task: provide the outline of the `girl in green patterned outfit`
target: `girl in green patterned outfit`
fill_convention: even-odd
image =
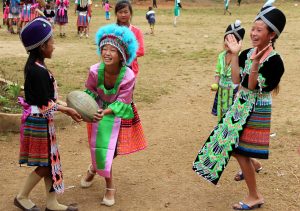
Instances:
[[[225,42],[226,37],[230,34],[233,34],[238,41],[242,40],[244,36],[245,32],[244,28],[241,26],[241,22],[237,19],[234,24],[230,24],[227,28],[225,32],[224,41],[224,51],[219,54],[216,69],[215,81],[218,88],[217,92],[215,96],[214,104],[212,110],[212,114],[218,117],[218,121],[220,121],[222,117],[227,111],[232,104],[234,96],[238,89],[238,84],[233,84],[231,76],[231,64],[232,54]],[[213,89],[213,84],[212,87]]]

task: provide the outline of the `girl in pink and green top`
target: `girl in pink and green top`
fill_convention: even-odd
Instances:
[[[139,151],[146,147],[145,139],[142,127],[135,106],[132,101],[133,92],[136,78],[133,72],[127,65],[131,63],[136,56],[138,45],[133,33],[126,27],[115,24],[110,24],[99,29],[96,35],[96,41],[103,62],[91,66],[88,78],[86,82],[87,93],[94,97],[98,104],[100,109],[94,116],[95,122],[88,125],[89,142],[91,151],[92,164],[88,169],[86,177],[81,179],[81,187],[86,188],[91,186],[93,178],[96,173],[105,178],[106,184],[106,191],[101,204],[108,206],[114,205],[115,186],[112,177],[112,160],[118,155],[123,155]]]

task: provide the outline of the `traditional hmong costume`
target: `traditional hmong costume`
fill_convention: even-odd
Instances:
[[[25,77],[25,99],[19,97],[19,101],[23,108],[23,112],[20,133],[20,158],[19,163],[23,164],[27,163],[28,166],[51,166],[53,186],[54,190],[58,193],[62,193],[64,189],[60,159],[56,138],[53,117],[54,113],[58,108],[56,101],[58,96],[56,90],[56,83],[52,74],[48,71],[46,67],[36,62],[32,66],[32,68],[27,70]],[[36,18],[22,29],[20,36],[22,42],[25,48],[28,52],[38,47],[49,39],[52,35],[51,25],[45,18]]]
[[[271,94],[272,90],[277,87],[284,72],[284,66],[281,58],[278,53],[271,48],[269,48],[260,61],[258,72],[257,85],[254,90],[248,90],[248,82],[250,71],[252,64],[252,55],[255,49],[249,49],[242,52],[239,56],[239,60],[241,79],[241,87],[237,94],[233,104],[212,132],[198,154],[193,164],[193,170],[207,180],[216,185],[233,152],[239,154],[250,157],[257,158],[267,159],[269,152],[268,148],[269,146],[272,97]],[[255,20],[261,19],[266,24],[279,36],[285,25],[286,20],[284,14],[279,10],[269,5],[265,5]]]
[[[19,19],[20,9],[20,0],[10,0],[9,7],[9,13],[8,18],[11,19]]]
[[[100,28],[96,35],[96,41],[101,52],[102,47],[107,44],[112,45],[118,49],[122,55],[124,64],[120,71],[119,75],[112,89],[107,89],[104,84],[104,74],[105,64],[103,63],[93,65],[90,69],[89,76],[86,83],[87,93],[94,97],[100,108],[104,109],[109,108],[113,111],[113,114],[105,115],[101,121],[92,124],[91,128],[90,141],[92,163],[94,168],[98,174],[104,177],[110,177],[110,173],[113,159],[116,155],[126,154],[141,150],[145,148],[146,144],[144,135],[137,111],[132,101],[133,90],[135,83],[135,76],[132,70],[124,65],[130,64],[135,57],[138,46],[133,33],[126,27],[113,24]]]
[[[78,13],[77,24],[78,27],[87,27],[89,23],[88,19],[89,15],[88,13],[89,9],[88,9],[90,2],[89,4],[89,0],[78,0],[77,3],[77,9]]]
[[[60,25],[64,25],[64,24],[68,23],[68,18],[67,9],[69,6],[69,0],[56,0],[57,11],[56,14],[55,18],[55,22]]]
[[[216,75],[220,78],[219,80],[218,89],[216,93],[212,110],[212,114],[216,116],[218,116],[218,121],[220,121],[223,116],[227,111],[232,104],[233,102],[234,97],[238,89],[238,85],[237,84],[233,84],[231,76],[231,65],[226,65],[226,60],[225,60],[227,52],[228,51],[223,51],[223,52],[219,54],[217,63],[216,68]],[[233,34],[236,38],[238,40],[242,40],[244,36],[245,32],[244,28],[241,27],[241,23],[238,19],[234,24],[231,24],[227,27],[224,38],[229,34]]]
[[[20,18],[21,21],[24,22],[29,22],[31,15],[31,4],[26,2],[25,2],[22,7]]]
[[[9,15],[9,0],[5,0],[3,3],[3,19],[4,23],[8,24],[5,22],[7,22]]]

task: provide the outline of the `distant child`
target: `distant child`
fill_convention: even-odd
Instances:
[[[104,5],[105,15],[106,20],[110,20],[110,8],[112,8],[112,6],[110,5],[108,0],[106,0]]]
[[[152,0],[153,8],[157,8],[157,4],[156,0]]]
[[[19,23],[20,17],[20,0],[9,0],[9,10],[8,19],[9,31],[11,34],[15,34],[13,27],[14,24],[17,25],[17,33],[19,33],[20,27]]]
[[[59,204],[56,198],[57,193],[64,193],[64,185],[61,165],[54,125],[54,117],[55,111],[59,111],[70,116],[76,121],[81,121],[80,115],[73,109],[57,104],[57,84],[52,73],[47,67],[45,63],[45,59],[51,59],[54,48],[54,43],[52,35],[52,28],[50,23],[44,18],[36,18],[25,26],[20,33],[20,38],[25,48],[29,55],[24,70],[25,82],[24,86],[25,94],[25,99],[19,97],[19,102],[23,107],[23,114],[21,118],[20,141],[20,155],[19,164],[26,164],[29,166],[36,166],[35,170],[30,173],[23,185],[20,191],[14,200],[14,205],[23,210],[29,210],[36,211],[41,210],[29,199],[29,195],[33,188],[39,183],[41,179],[44,179],[46,190],[46,211],[55,210],[65,210],[74,211],[79,210],[75,207]]]
[[[89,9],[91,5],[91,1],[89,0],[76,0],[75,3],[75,10],[77,10],[78,11],[77,26],[79,30],[79,34],[81,39],[83,36],[84,35],[85,35],[87,39],[89,36],[88,32],[89,18],[90,13],[89,15],[90,10]]]
[[[31,9],[32,1],[30,0],[26,0],[22,1],[21,7],[20,20],[20,27],[23,28],[31,19]]]
[[[81,179],[81,187],[87,188],[91,186],[93,177],[96,173],[105,178],[106,184],[106,191],[101,204],[112,207],[115,203],[115,194],[116,190],[112,175],[112,164],[114,157],[140,151],[146,147],[145,139],[140,120],[134,125],[123,124],[122,119],[130,120],[136,117],[137,111],[133,103],[132,99],[135,83],[135,77],[134,73],[128,66],[134,60],[138,48],[138,44],[134,35],[127,27],[110,24],[99,29],[96,35],[96,43],[103,62],[91,66],[88,78],[86,82],[87,93],[94,97],[100,108],[98,112],[94,116],[95,122],[91,124],[89,134],[92,163],[89,167],[86,177]]]
[[[3,25],[6,25],[7,27],[8,30],[9,28],[8,20],[9,16],[9,7],[10,1],[8,0],[4,0],[3,3]]]
[[[244,35],[246,30],[241,26],[241,22],[237,19],[234,24],[230,24],[227,28],[225,32],[224,39],[224,51],[219,54],[217,64],[216,66],[215,83],[212,87],[212,89],[214,85],[218,88],[216,93],[214,102],[212,110],[212,114],[218,117],[219,122],[223,116],[227,111],[233,102],[234,96],[238,89],[238,84],[234,84],[232,81],[231,72],[231,66],[232,54],[228,48],[225,42],[226,38],[229,34],[233,34],[238,41],[243,40]]]
[[[68,22],[68,10],[67,12],[69,5],[69,0],[56,0],[57,11],[56,14],[55,19],[55,23],[59,25],[59,29],[60,37],[65,37],[65,27]]]
[[[231,15],[231,12],[229,10],[229,6],[230,0],[224,0],[224,15],[226,15],[226,13],[230,13],[228,14]]]
[[[180,11],[182,7],[180,1],[181,0],[174,0],[174,20],[173,24],[175,28],[177,24],[177,19],[180,15]]]
[[[149,7],[149,9],[147,13],[146,14],[146,19],[147,19],[150,26],[151,34],[154,34],[155,16],[155,12],[152,7]]]
[[[44,15],[51,24],[52,26],[53,29],[54,27],[54,22],[55,12],[51,7],[50,3],[47,3],[45,8],[44,11]]]

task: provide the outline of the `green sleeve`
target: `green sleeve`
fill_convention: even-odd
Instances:
[[[125,119],[132,119],[134,116],[133,110],[131,104],[126,104],[122,102],[118,101],[115,101],[115,102],[111,104],[108,106],[113,112],[116,116]]]
[[[88,94],[92,97],[94,98],[92,99],[96,99],[97,95],[89,90],[90,89],[86,89],[84,92]]]
[[[219,76],[221,73],[221,67],[222,69],[221,63],[221,59],[219,54],[218,58],[215,73],[216,71],[216,75]]]

